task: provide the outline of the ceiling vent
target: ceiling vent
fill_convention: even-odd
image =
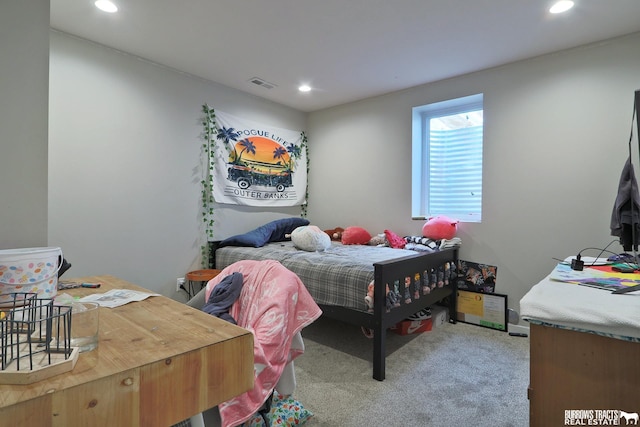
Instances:
[[[258,77],[253,77],[248,81],[256,85],[263,87],[267,89],[272,89],[272,88],[276,87],[276,85],[268,82]]]

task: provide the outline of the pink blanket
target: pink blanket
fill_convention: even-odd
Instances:
[[[236,426],[248,420],[264,403],[273,390],[287,364],[305,351],[291,348],[292,339],[294,335],[321,315],[321,311],[310,295],[298,276],[274,260],[256,261],[248,260],[237,262],[229,266],[207,284],[206,302],[212,290],[223,278],[235,272],[240,272],[243,276],[243,286],[239,298],[231,307],[230,314],[236,320],[238,325],[251,331],[254,336],[254,368],[255,380],[253,389],[218,406],[223,427]]]

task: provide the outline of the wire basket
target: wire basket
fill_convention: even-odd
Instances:
[[[71,346],[71,329],[72,311],[71,307],[62,305],[55,305],[53,299],[41,298],[35,293],[13,293],[11,297],[11,303],[3,305],[0,323],[0,384],[28,384],[73,369],[78,355],[78,349]]]

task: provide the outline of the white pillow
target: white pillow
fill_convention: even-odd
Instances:
[[[291,239],[294,245],[299,249],[307,251],[323,251],[327,249],[331,246],[331,242],[330,237],[316,226],[311,225],[297,227],[291,234]]]

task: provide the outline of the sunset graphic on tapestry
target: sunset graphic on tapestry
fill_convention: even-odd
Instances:
[[[259,137],[250,137],[242,140],[235,144],[234,149],[230,154],[229,163],[239,165],[241,164],[254,165],[254,170],[265,173],[270,173],[273,168],[281,169],[284,168],[291,168],[291,158],[285,147],[270,139]]]

